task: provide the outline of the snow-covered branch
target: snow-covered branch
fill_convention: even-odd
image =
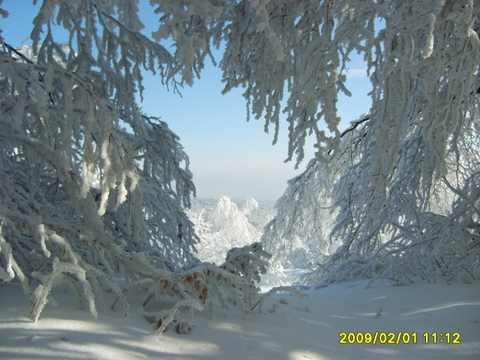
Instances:
[[[128,282],[147,277],[158,278],[157,267],[173,271],[195,260],[192,251],[198,239],[184,210],[195,190],[189,168],[189,160],[176,136],[163,121],[143,115],[136,104],[135,92],[141,89],[140,65],[153,72],[159,71],[162,81],[173,83],[177,65],[174,58],[162,47],[138,32],[143,27],[136,17],[136,5],[132,1],[112,3],[76,1],[55,3],[45,1],[34,21],[33,47],[27,49],[30,59],[2,41],[0,69],[1,99],[0,124],[1,216],[0,275],[6,282],[16,277],[21,280],[28,295],[35,288],[31,317],[35,322],[44,306],[51,288],[65,280],[78,290],[78,294],[89,302],[91,311],[95,312],[94,302],[107,287],[117,293],[127,305],[115,278],[123,278]],[[63,25],[70,33],[69,43],[62,45],[55,41],[52,29],[56,25]]]

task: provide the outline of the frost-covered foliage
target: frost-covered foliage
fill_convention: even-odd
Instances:
[[[349,57],[354,51],[363,55],[372,84],[369,121],[362,123],[364,136],[355,144],[355,158],[332,178],[330,165],[310,165],[312,175],[306,174],[290,184],[283,213],[285,224],[297,224],[297,229],[278,225],[275,231],[288,242],[296,241],[295,233],[313,237],[333,231],[330,242],[343,244],[329,259],[326,272],[316,274],[332,281],[361,276],[373,276],[391,271],[394,263],[411,262],[406,268],[433,267],[435,275],[443,275],[447,251],[441,243],[445,237],[421,241],[437,221],[430,220],[430,214],[458,219],[450,203],[473,194],[463,194],[463,189],[473,189],[478,169],[478,114],[477,110],[479,81],[478,3],[471,0],[449,1],[402,1],[398,0],[380,1],[298,1],[276,0],[244,1],[158,1],[158,12],[169,21],[161,24],[156,35],[160,39],[172,35],[177,44],[176,53],[183,63],[196,63],[209,54],[209,46],[225,42],[225,52],[220,62],[226,91],[236,87],[244,87],[248,108],[256,118],[264,117],[266,130],[273,124],[277,140],[281,112],[285,113],[289,129],[289,160],[296,154],[298,162],[302,159],[306,136],[312,134],[316,139],[316,161],[330,160],[335,165],[345,157],[342,150],[351,147],[342,140],[336,106],[339,92],[350,95],[345,83]],[[319,221],[309,221],[318,217],[317,206],[326,207],[335,206],[335,223],[330,229]],[[458,259],[454,277],[464,277],[463,267],[471,271],[477,264],[474,256]],[[476,231],[470,229],[459,247],[478,253]],[[320,197],[297,188],[316,179],[328,189],[320,190]],[[321,243],[314,251],[326,252],[325,246]],[[472,214],[478,213],[472,199]],[[478,218],[474,215],[472,221],[478,224]],[[451,221],[446,229],[454,229]],[[414,256],[417,250],[423,257]]]
[[[143,26],[138,16],[138,1],[65,1],[45,0],[32,24],[32,46],[17,50],[0,37],[0,200],[0,280],[19,279],[32,300],[31,320],[36,321],[50,298],[51,288],[63,282],[71,284],[81,300],[96,315],[96,302],[105,290],[115,292],[127,310],[128,304],[119,280],[129,288],[147,287],[157,295],[173,294],[188,302],[206,299],[203,284],[210,290],[208,297],[226,298],[217,288],[222,288],[230,297],[237,296],[239,306],[248,307],[243,301],[259,291],[250,281],[210,264],[197,269],[198,261],[193,254],[198,238],[183,208],[190,206],[190,197],[195,194],[188,158],[175,135],[163,121],[143,115],[136,102],[136,94],[142,94],[142,70],[158,74],[160,82],[176,91],[184,82],[190,83],[188,74],[198,65],[183,63],[164,48],[141,33]],[[68,38],[56,38],[65,32],[55,31],[60,27],[67,30]],[[261,269],[250,262],[257,272]]]
[[[263,232],[265,225],[273,218],[276,213],[275,209],[271,205],[258,203],[254,198],[247,198],[238,204],[239,209],[245,216],[252,225],[258,230]]]
[[[197,240],[192,225],[182,207],[190,205],[190,197],[195,191],[188,165],[189,160],[175,136],[164,122],[142,114],[135,102],[135,93],[141,90],[141,67],[160,74],[161,81],[177,85],[174,76],[179,70],[177,62],[162,46],[149,40],[139,32],[142,28],[134,2],[45,1],[35,19],[32,33],[33,45],[29,50],[34,56],[30,59],[1,39],[0,86],[1,95],[0,128],[0,199],[0,276],[5,282],[19,277],[28,295],[33,287],[31,319],[36,320],[46,302],[51,288],[61,282],[69,282],[78,289],[81,298],[87,301],[91,310],[95,314],[94,296],[99,297],[105,284],[123,297],[113,278],[124,277],[133,282],[146,277],[158,280],[156,269],[175,270],[194,261],[192,251]],[[67,44],[61,45],[54,40],[54,24],[64,26],[70,33]]]
[[[157,281],[147,278],[133,284],[130,288],[141,288],[144,292],[144,306],[153,299],[160,299],[165,296],[169,296],[182,299],[179,304],[200,310],[206,307],[209,316],[213,316],[213,306],[218,302],[222,309],[226,310],[229,303],[239,306],[245,313],[250,313],[253,309],[253,305],[261,299],[259,295],[260,289],[254,284],[260,281],[260,274],[266,274],[267,260],[272,256],[264,250],[261,243],[255,243],[239,248],[233,248],[228,254],[224,262],[220,267],[210,263],[198,262],[192,264],[172,273],[164,271]],[[172,317],[177,306],[171,310]],[[165,324],[160,332],[169,324]]]
[[[251,225],[243,212],[239,210],[237,205],[228,197],[224,196],[219,201],[216,207],[213,218],[211,219],[213,231],[222,232],[226,235],[229,233],[237,235],[244,236],[247,241],[256,239],[258,236],[257,230]]]
[[[357,147],[365,135],[362,124],[370,119],[367,115],[353,123],[341,136],[342,141],[340,147],[339,155],[335,156],[330,162],[320,162],[316,159],[312,159],[303,173],[288,181],[288,186],[286,191],[276,204],[278,214],[265,226],[262,242],[268,251],[273,254],[272,267],[306,269],[315,267],[317,263],[323,262],[330,253],[338,247],[339,242],[331,243],[329,239],[329,234],[332,229],[336,212],[333,205],[332,193],[334,185],[340,178],[347,167],[358,161]]]
[[[262,244],[257,242],[250,245],[247,245],[241,248],[233,248],[228,251],[225,263],[220,267],[233,274],[241,276],[252,283],[261,281],[260,275],[266,273],[268,262],[262,258],[269,259],[272,255],[264,250]]]
[[[204,59],[210,53],[210,43],[217,46],[225,42],[225,51],[219,65],[223,69],[224,93],[236,87],[244,87],[249,115],[251,111],[257,119],[265,117],[265,131],[273,124],[275,131],[274,144],[277,140],[282,112],[286,113],[289,126],[289,141],[288,156],[290,160],[296,153],[298,163],[304,158],[303,149],[307,135],[312,134],[317,138],[318,157],[324,158],[326,149],[334,151],[327,156],[332,157],[338,146],[335,140],[340,134],[338,127],[340,119],[337,115],[336,102],[339,93],[350,94],[345,85],[346,78],[343,72],[350,51],[365,51],[365,41],[374,37],[374,22],[382,6],[372,1],[363,2],[341,1],[309,1],[268,0],[252,1],[208,0],[200,1],[152,0],[151,4],[158,4],[157,12],[161,14],[162,21],[158,30],[153,34],[156,39],[172,37],[176,45],[175,56],[184,64],[197,64],[193,72],[200,70]],[[190,82],[194,73],[188,73],[185,80]],[[323,130],[322,122],[326,123],[328,131]],[[284,93],[289,93],[289,99],[284,99]]]
[[[221,264],[230,248],[239,247],[259,241],[262,233],[263,228],[266,224],[273,216],[273,209],[259,205],[254,198],[250,198],[245,200],[238,205],[228,197],[224,196],[220,200],[206,199],[196,199],[192,201],[192,206],[187,212],[189,217],[195,225],[195,230],[201,241],[197,246],[199,260]]]
[[[342,241],[342,245],[329,260],[332,269],[326,278],[332,281],[361,276],[389,275],[407,282],[412,275],[419,275],[430,280],[439,275],[446,279],[471,279],[471,274],[477,266],[480,252],[478,226],[479,199],[476,190],[480,185],[477,174],[480,169],[478,146],[480,120],[478,110],[478,72],[480,61],[480,43],[478,35],[473,29],[480,10],[468,1],[449,2],[419,2],[390,4],[385,26],[375,41],[376,61],[369,60],[373,82],[371,118],[360,146],[362,159],[348,168],[335,186],[333,197],[339,213],[331,236]],[[469,227],[460,226],[463,211],[469,214]],[[418,15],[428,9],[428,21],[421,22]],[[459,212],[456,207],[469,198],[469,204]]]
[[[455,279],[470,282],[479,266],[480,244],[479,172],[480,168],[479,142],[480,122],[478,104],[480,45],[478,34],[480,9],[471,1],[390,1],[386,2],[354,2],[345,16],[354,18],[356,24],[365,24],[365,32],[371,32],[356,48],[365,55],[372,84],[372,105],[367,121],[353,123],[359,134],[352,137],[342,136],[332,162],[325,164],[314,160],[305,173],[290,181],[287,191],[279,203],[279,215],[269,226],[264,238],[268,250],[276,254],[274,237],[282,238],[279,251],[293,243],[295,232],[306,232],[306,237],[316,235],[318,227],[326,223],[330,238],[324,237],[319,241],[333,246],[332,253],[318,258],[319,265],[308,281],[338,281],[364,277],[386,276],[406,283],[420,277],[433,282],[438,276],[448,281]],[[317,209],[331,204],[335,207],[333,213],[315,218]],[[373,25],[382,19],[384,25],[375,32]]]

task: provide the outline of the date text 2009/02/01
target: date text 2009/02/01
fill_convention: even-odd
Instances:
[[[400,331],[396,332],[381,332],[378,331],[374,332],[343,332],[339,333],[340,340],[339,341],[340,344],[385,344],[415,344],[419,343],[428,344],[461,344],[461,334],[457,332],[425,332],[422,334],[415,332],[404,332]]]

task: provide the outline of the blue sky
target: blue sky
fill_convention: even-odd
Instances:
[[[284,163],[287,156],[287,122],[281,124],[279,141],[272,147],[273,128],[270,135],[265,133],[263,120],[256,121],[252,116],[250,122],[246,122],[246,107],[241,88],[224,95],[220,94],[223,88],[220,71],[209,62],[193,86],[182,89],[183,98],[170,92],[160,84],[159,79],[145,74],[145,84],[144,101],[141,105],[148,115],[161,117],[178,136],[189,157],[199,198],[218,198],[225,195],[235,199],[253,197],[260,201],[273,202],[283,194],[288,180],[302,171],[314,153],[313,142],[307,143],[306,158],[299,166],[299,170],[294,169],[294,162]],[[346,125],[369,109],[371,99],[366,95],[370,90],[370,83],[366,75],[365,66],[360,59],[354,59],[349,66],[347,87],[354,95],[350,98],[342,96],[338,104],[339,114]],[[34,7],[31,0],[4,0],[2,7],[11,13],[7,19],[0,19],[0,27],[6,42],[16,47],[29,36],[32,25],[31,21],[40,5]],[[158,15],[154,14],[148,0],[140,0],[141,16],[146,28],[144,34],[149,35],[158,28]]]

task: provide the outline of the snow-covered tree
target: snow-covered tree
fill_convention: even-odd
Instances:
[[[313,159],[308,164],[305,171],[296,177],[288,181],[287,189],[276,205],[278,213],[266,226],[262,239],[267,251],[273,254],[273,264],[282,268],[311,268],[320,262],[324,261],[339,244],[330,242],[329,235],[333,227],[336,212],[333,203],[332,195],[334,186],[346,169],[359,160],[357,147],[365,135],[360,125],[369,120],[369,116],[365,116],[353,123],[341,136],[340,153],[328,162],[323,162]]]
[[[276,213],[273,207],[266,204],[260,204],[253,198],[247,198],[238,205],[239,210],[243,213],[250,223],[258,230],[262,233],[266,224],[273,218]]]
[[[364,54],[372,84],[372,106],[367,117],[353,123],[351,128],[335,140],[331,150],[325,149],[322,156],[333,158],[328,164],[314,159],[304,173],[291,181],[284,196],[277,205],[280,214],[268,226],[264,238],[267,249],[285,259],[285,248],[295,241],[295,233],[305,232],[304,242],[326,223],[330,237],[320,237],[320,242],[333,246],[332,252],[318,258],[319,267],[309,280],[337,281],[362,277],[384,276],[404,282],[420,277],[431,281],[441,277],[448,281],[454,279],[470,282],[479,266],[480,242],[480,200],[478,196],[480,163],[479,149],[480,121],[478,109],[480,46],[478,34],[480,6],[472,1],[428,1],[340,2],[331,3],[331,18],[335,23],[334,36],[319,42],[317,46],[330,49],[340,46],[343,60],[351,47]],[[333,205],[334,213],[318,215],[322,208]],[[351,30],[357,34],[349,40],[339,38]],[[347,30],[345,21],[352,21]]]
[[[339,213],[332,235],[342,241],[342,245],[329,260],[332,267],[327,277],[330,281],[354,277],[382,275],[406,281],[416,274],[430,280],[439,275],[448,280],[456,278],[469,281],[477,264],[477,255],[480,251],[479,234],[475,228],[478,224],[479,199],[471,187],[478,187],[479,155],[471,146],[477,147],[479,135],[478,101],[480,45],[478,34],[473,30],[478,24],[480,9],[469,1],[427,2],[415,1],[410,3],[392,2],[385,17],[385,29],[381,30],[375,42],[375,61],[369,57],[373,84],[371,118],[365,131],[366,135],[360,146],[361,160],[348,168],[335,186],[333,197]],[[459,213],[454,209],[463,196],[470,199],[470,223],[467,227],[459,226]],[[455,203],[444,206],[443,200],[456,199]]]
[[[189,217],[195,225],[195,229],[201,241],[197,247],[199,259],[220,264],[232,247],[241,247],[259,241],[261,236],[262,230],[266,223],[273,217],[272,212],[267,208],[261,207],[255,199],[251,198],[245,200],[238,205],[228,197],[224,196],[220,200],[206,199],[197,199],[192,202],[192,207],[187,212]]]
[[[1,49],[0,174],[0,224],[1,278],[7,281],[18,276],[29,295],[34,286],[32,318],[36,319],[44,306],[51,288],[60,282],[69,281],[77,287],[95,314],[92,291],[101,295],[101,286],[107,284],[123,298],[123,294],[113,280],[114,276],[126,276],[131,282],[145,277],[160,278],[157,269],[172,271],[193,261],[192,251],[197,240],[191,223],[182,207],[190,205],[190,197],[195,191],[188,165],[189,161],[176,136],[163,121],[143,115],[135,102],[135,93],[141,92],[141,67],[153,72],[158,71],[162,82],[176,86],[175,76],[179,71],[177,61],[162,46],[149,40],[139,32],[142,28],[135,2],[44,1],[35,20],[29,58],[1,39]],[[54,24],[65,27],[71,33],[66,45],[55,42]]]
[[[240,297],[239,305],[248,308],[247,299],[255,300],[258,289],[247,279],[210,264],[200,264],[193,254],[198,238],[184,210],[195,191],[187,157],[176,136],[163,121],[143,114],[137,105],[136,94],[142,95],[142,70],[158,74],[161,83],[174,90],[191,80],[189,75],[199,64],[186,64],[168,52],[163,45],[150,40],[140,32],[144,27],[138,18],[138,1],[64,1],[44,0],[33,23],[32,46],[18,50],[0,36],[0,280],[19,279],[32,302],[31,318],[36,321],[47,302],[52,288],[61,283],[70,283],[78,292],[79,298],[96,314],[96,301],[106,290],[115,292],[127,310],[125,291],[137,287],[144,289],[147,301],[152,297],[174,295],[193,305],[199,299],[209,305],[214,297],[223,301],[223,296]],[[263,268],[263,252],[247,263],[257,275]],[[56,39],[63,33],[55,30],[59,25],[67,31],[69,37]],[[242,254],[262,250],[258,244],[254,249],[243,249]],[[119,287],[118,278],[126,281],[126,288]],[[2,17],[9,15],[0,8]]]
[[[241,237],[245,238],[243,240],[250,243],[258,239],[258,231],[251,225],[243,212],[239,210],[237,204],[232,201],[228,196],[223,196],[219,201],[216,207],[214,215],[211,220],[213,230],[225,233],[225,235],[232,234],[232,237],[237,237],[239,241],[243,241],[240,238]]]

